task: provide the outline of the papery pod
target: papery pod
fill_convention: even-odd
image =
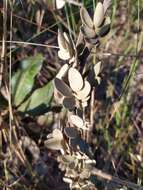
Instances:
[[[58,43],[59,47],[61,50],[65,50],[67,47],[67,41],[65,39],[63,32],[60,30],[58,30]]]
[[[109,32],[110,31],[111,21],[109,17],[107,17],[104,22],[104,24],[101,28],[98,33],[99,36],[102,37],[106,36]]]
[[[101,68],[101,61],[99,61],[99,62],[95,64],[94,69],[95,76],[98,76],[100,72]]]
[[[63,145],[61,140],[60,142],[60,140],[55,138],[52,138],[45,141],[45,146],[50,149],[54,150],[58,150],[63,149]]]
[[[105,14],[107,10],[111,3],[111,0],[104,0],[103,3],[104,10],[104,14]]]
[[[63,105],[66,109],[73,110],[75,108],[76,104],[75,98],[73,96],[71,97],[65,97],[63,100]]]
[[[55,0],[56,8],[59,9],[63,8],[65,4],[65,0]]]
[[[76,115],[71,115],[70,118],[71,123],[77,127],[80,128],[82,128],[84,125],[83,119]]]
[[[71,89],[67,86],[69,85],[65,85],[67,84],[61,80],[57,78],[55,78],[54,83],[55,86],[58,91],[64,96],[69,96],[69,98],[72,94],[72,93]]]
[[[59,140],[62,140],[63,139],[63,135],[61,131],[62,130],[56,129],[54,129],[52,134],[53,136],[53,138],[55,138]]]
[[[87,81],[85,81],[84,84],[83,90],[82,88],[79,92],[78,91],[76,96],[79,100],[83,100],[87,97],[88,97],[89,94],[91,90],[91,86],[89,82]]]
[[[54,97],[55,101],[59,104],[63,104],[63,101],[64,97],[55,87],[54,92]]]
[[[93,22],[95,27],[95,28],[100,26],[102,23],[104,19],[104,8],[102,3],[100,2],[99,2],[96,7],[95,9]]]
[[[95,38],[85,38],[85,40],[89,43],[93,45],[97,45],[96,46],[100,44],[99,39],[99,38],[96,34]]]
[[[95,78],[97,81],[99,85],[101,80],[100,76],[97,76],[100,74],[101,66],[101,62],[99,62],[94,66],[94,70]]]
[[[88,38],[94,38],[95,36],[95,30],[88,27],[89,26],[83,25],[81,26],[81,30],[84,36],[86,36]]]
[[[72,41],[68,34],[64,32],[64,36],[67,43],[67,47],[71,57],[72,58],[74,54],[74,46]]]
[[[69,66],[68,64],[64,64],[60,69],[57,75],[56,74],[56,78],[62,79],[62,76],[63,78],[66,74],[68,70]]]
[[[87,11],[83,6],[80,10],[80,14],[81,18],[83,24],[92,29],[93,27],[93,22],[90,16]]]
[[[70,68],[68,72],[68,79],[71,89],[75,92],[76,92],[80,91],[83,87],[83,80],[81,75],[78,70],[74,68]]]
[[[78,136],[78,132],[76,128],[72,127],[66,127],[64,130],[65,135],[69,138],[76,138]]]
[[[69,60],[71,57],[70,52],[67,50],[59,50],[58,53],[58,57],[63,60]]]

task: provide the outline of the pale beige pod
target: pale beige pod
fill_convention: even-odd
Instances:
[[[83,25],[82,24],[81,29],[82,33],[88,38],[94,38],[95,36],[95,30],[88,27],[89,26]]]
[[[94,67],[94,72],[96,77],[99,75],[101,67],[101,61],[97,63],[96,63]]]
[[[53,138],[55,138],[59,140],[62,140],[63,139],[63,135],[61,131],[62,130],[56,129],[54,129],[52,134]]]
[[[65,0],[56,0],[56,8],[59,9],[63,8],[65,4]]]
[[[58,57],[63,60],[67,60],[71,58],[70,52],[67,50],[59,50],[58,53]]]
[[[62,76],[63,78],[66,74],[68,70],[69,66],[68,64],[64,64],[60,69],[57,75],[56,74],[56,78],[62,79]]]
[[[83,100],[87,97],[88,97],[89,94],[91,90],[91,86],[89,82],[87,81],[85,81],[83,89],[78,92],[77,93],[77,97],[76,95],[77,99],[82,100]]]
[[[51,139],[49,139],[45,141],[45,146],[50,149],[54,150],[58,150],[63,149],[63,145],[62,145],[61,141],[57,140],[59,139],[53,138]]]
[[[104,8],[102,3],[100,2],[99,2],[96,7],[95,9],[93,21],[95,27],[99,27],[102,23],[104,19]]]
[[[76,126],[76,127],[81,128],[84,126],[84,122],[83,122],[82,118],[78,117],[80,116],[75,115],[71,115],[70,118],[71,123]]]
[[[80,14],[83,25],[84,24],[90,28],[93,28],[93,22],[90,16],[87,11],[83,6],[80,10]]]
[[[61,30],[58,30],[58,43],[60,50],[65,50],[67,47],[67,43],[63,34]]]
[[[70,54],[70,58],[72,58],[74,54],[74,50],[73,43],[71,39],[68,34],[64,32],[63,34],[66,41],[67,47],[67,49]]]
[[[61,80],[57,78],[55,78],[54,81],[55,88],[64,96],[71,96],[72,95],[72,91],[71,90],[68,86],[69,85],[65,85],[67,84],[65,83]]]
[[[81,75],[78,70],[74,68],[70,68],[68,72],[68,79],[71,89],[75,92],[76,92],[80,91],[83,87],[83,80]]]

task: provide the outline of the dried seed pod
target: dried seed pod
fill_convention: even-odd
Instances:
[[[63,104],[66,109],[73,110],[75,108],[76,102],[74,97],[73,96],[71,97],[65,97],[63,100]]]
[[[76,128],[72,127],[66,127],[64,130],[65,135],[69,138],[72,139],[77,137],[78,136],[78,132]]]
[[[67,84],[65,83],[61,80],[57,78],[55,78],[54,83],[55,86],[58,91],[64,96],[69,96],[69,98],[72,94],[72,93],[71,89],[67,86],[69,85],[65,85]]]
[[[45,142],[45,146],[48,148],[52,149],[53,150],[57,150],[64,149],[64,146],[63,135],[61,131],[62,130],[56,129],[54,129],[51,135],[50,133],[47,137],[48,138]]]
[[[83,122],[82,118],[78,117],[80,116],[75,115],[71,115],[70,118],[71,123],[76,126],[76,127],[81,128],[84,126],[84,122]]]
[[[68,70],[69,66],[68,64],[64,64],[60,69],[57,75],[56,74],[56,78],[62,79],[62,76],[63,78],[66,74]]]
[[[59,9],[63,8],[65,4],[65,0],[57,0],[55,1],[56,5],[56,8]]]
[[[104,14],[105,14],[107,10],[111,3],[111,0],[104,0],[103,3],[104,10]]]
[[[84,24],[90,28],[92,29],[93,27],[93,22],[90,16],[87,11],[83,6],[80,10],[80,14],[83,25]]]
[[[62,140],[63,139],[63,135],[61,131],[62,130],[56,129],[54,129],[52,134],[53,136],[53,138],[55,138],[59,140]]]
[[[104,17],[104,8],[102,3],[100,2],[99,2],[96,7],[94,14],[94,15],[93,21],[95,28],[100,26],[102,24]]]
[[[76,98],[77,96],[77,99],[81,100],[85,100],[88,96],[91,90],[91,86],[89,82],[87,81],[85,81],[83,89],[78,92],[77,93]]]
[[[58,150],[63,149],[63,145],[62,145],[61,141],[58,140],[54,138],[50,139],[49,139],[45,141],[45,146],[50,149],[54,150]]]
[[[80,91],[83,87],[83,80],[81,75],[78,70],[74,68],[70,68],[68,72],[68,79],[71,89],[75,92],[76,92]]]
[[[85,37],[86,36],[88,38],[94,38],[96,34],[95,35],[95,30],[88,27],[89,26],[83,25],[81,26],[81,30]]]
[[[58,43],[59,47],[61,50],[65,50],[67,47],[67,41],[65,39],[63,32],[60,30],[58,30]]]
[[[96,77],[99,75],[101,67],[101,61],[97,63],[96,63],[94,67],[94,72]]]
[[[67,60],[70,59],[70,52],[66,50],[59,50],[58,53],[59,58],[63,60]]]
[[[59,59],[60,58],[64,60],[69,60],[70,58],[70,60],[74,58],[74,46],[72,41],[68,35],[68,34],[64,32],[64,33],[59,30],[58,31],[58,43],[60,50],[58,52]]]
[[[106,24],[108,25],[104,25],[101,29],[98,34],[100,37],[104,37],[105,36],[109,33],[110,29],[110,24]]]
[[[94,67],[94,71],[95,77],[98,82],[98,84],[100,84],[100,80],[101,80],[100,76],[98,76],[100,72],[101,66],[101,62],[98,62]]]

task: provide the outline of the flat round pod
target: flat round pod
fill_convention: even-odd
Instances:
[[[83,89],[78,92],[77,93],[77,97],[79,100],[83,100],[87,97],[88,97],[89,94],[91,90],[91,86],[89,82],[87,81],[85,81]]]
[[[63,8],[65,4],[65,0],[57,0],[55,1],[56,5],[56,8],[59,9]]]
[[[75,115],[71,115],[70,118],[71,123],[76,126],[76,127],[81,128],[83,127],[84,123],[82,119],[83,118],[78,117],[80,116]]]
[[[81,27],[81,31],[85,37],[86,36],[88,38],[94,38],[95,37],[95,33],[94,29],[92,29],[85,25],[82,25]]]
[[[103,26],[102,25],[101,29],[98,34],[100,37],[104,37],[105,36],[109,33],[110,29],[110,24],[107,24]]]
[[[87,11],[83,6],[80,10],[80,14],[83,25],[84,24],[90,28],[93,28],[93,22],[90,16]]]
[[[78,136],[78,132],[76,128],[74,127],[66,127],[64,130],[65,135],[69,138],[72,139],[77,137]]]
[[[62,130],[56,129],[54,129],[52,134],[53,136],[53,138],[55,138],[59,140],[62,140],[63,139],[63,135],[61,131]]]
[[[76,92],[80,91],[83,87],[83,80],[81,75],[78,70],[74,68],[70,68],[68,72],[68,79],[71,89],[75,92]]]
[[[76,102],[74,97],[65,97],[63,100],[63,105],[66,109],[73,110],[75,108]]]
[[[65,76],[68,70],[69,66],[68,64],[64,64],[60,69],[57,75],[56,74],[56,78],[59,78],[60,79]]]
[[[57,78],[54,79],[54,84],[57,90],[64,96],[69,96],[69,98],[72,94],[71,89],[67,86],[69,85],[67,85],[61,80]]]
[[[58,57],[63,60],[67,60],[71,58],[70,52],[67,50],[59,50],[58,53]]]
[[[63,149],[63,145],[62,145],[61,141],[58,140],[54,138],[50,139],[49,139],[44,142],[45,146],[50,149],[54,150],[58,150]]]
[[[104,19],[104,8],[102,3],[100,2],[99,2],[96,7],[95,9],[93,21],[95,27],[99,27],[102,23]]]

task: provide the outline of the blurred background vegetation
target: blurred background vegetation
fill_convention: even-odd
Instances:
[[[1,43],[0,88],[0,189],[25,190],[35,189],[40,190],[65,190],[70,188],[62,180],[63,173],[59,169],[56,159],[58,152],[47,150],[43,143],[46,137],[58,124],[59,118],[63,118],[65,113],[55,102],[53,98],[53,89],[52,80],[59,70],[63,63],[57,56],[57,33],[58,27],[62,27],[66,31],[76,40],[81,22],[79,14],[79,7],[68,3],[60,10],[56,10],[53,4],[52,0],[3,0],[0,4],[0,38]],[[101,84],[95,89],[95,97],[93,109],[93,130],[91,148],[98,168],[108,173],[138,184],[143,186],[143,49],[142,45],[143,39],[143,0],[113,0],[108,13],[111,16],[112,22],[111,32],[96,52],[92,52],[90,62],[102,61]],[[95,182],[97,189],[115,190],[122,189],[114,184],[96,178]],[[92,14],[97,2],[96,0],[84,0],[79,2],[84,4],[91,14]],[[122,187],[123,190],[128,188]]]

